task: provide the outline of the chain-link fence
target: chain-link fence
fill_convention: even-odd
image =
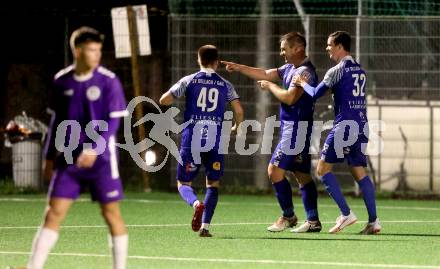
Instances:
[[[279,51],[279,38],[282,34],[292,31],[304,32],[304,24],[308,29],[308,54],[314,64],[321,79],[327,69],[335,64],[328,58],[325,48],[328,34],[337,30],[349,31],[353,36],[352,47],[353,55],[358,58],[368,75],[367,92],[370,103],[376,105],[369,110],[370,119],[382,119],[393,126],[411,130],[419,127],[412,124],[423,122],[427,125],[418,130],[426,135],[420,136],[407,135],[407,146],[413,150],[408,152],[403,163],[412,169],[402,168],[398,160],[406,144],[393,143],[402,138],[399,128],[393,129],[388,137],[383,131],[385,149],[387,153],[395,156],[395,160],[388,162],[372,158],[376,180],[385,180],[396,173],[400,175],[405,172],[405,180],[409,181],[406,187],[421,191],[431,191],[440,192],[440,176],[434,165],[438,160],[433,149],[439,142],[440,136],[433,131],[436,112],[421,114],[417,111],[409,112],[408,103],[398,104],[386,113],[386,117],[377,113],[378,105],[375,99],[400,100],[440,100],[440,55],[439,51],[440,21],[438,17],[359,17],[360,22],[356,32],[356,17],[350,16],[338,17],[308,16],[306,25],[298,16],[262,16],[248,17],[170,15],[169,20],[169,45],[172,64],[171,72],[173,82],[186,75],[197,71],[196,54],[198,47],[204,44],[214,44],[219,48],[222,59],[253,66],[263,63],[268,64],[262,68],[278,67],[283,64]],[[261,180],[266,171],[266,166],[270,156],[256,153],[251,156],[239,156],[233,149],[226,159],[224,181],[226,185],[243,186],[262,186]],[[258,113],[262,113],[260,100],[262,94],[252,80],[237,74],[227,74],[222,67],[220,73],[233,83],[240,95],[247,119],[256,119]],[[325,121],[333,118],[333,112],[327,107],[333,100],[324,98],[317,102],[315,120]],[[344,166],[338,166],[337,172],[346,188],[354,185]],[[266,116],[277,115],[279,103],[273,97],[263,111]],[[417,166],[410,155],[426,165],[426,172],[415,171],[410,167]],[[406,121],[404,114],[415,113],[419,117]],[[252,144],[260,139],[257,135],[247,137]],[[420,139],[428,144],[422,147],[418,144]],[[171,165],[172,174],[175,175],[175,165]],[[389,186],[385,189],[396,189],[396,186]],[[260,50],[263,41],[265,50]],[[379,182],[379,186],[388,186]],[[261,28],[262,19],[265,26]],[[354,44],[360,44],[357,49]],[[417,155],[421,151],[425,153]]]

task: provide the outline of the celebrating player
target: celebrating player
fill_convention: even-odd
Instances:
[[[291,231],[294,232],[320,232],[321,224],[319,220],[317,206],[317,191],[316,186],[310,175],[311,157],[309,153],[310,139],[313,122],[314,100],[309,96],[303,93],[303,89],[293,84],[292,79],[296,74],[304,77],[312,85],[316,85],[318,79],[313,65],[305,54],[306,42],[304,36],[296,32],[291,32],[282,36],[280,40],[280,54],[285,60],[286,64],[278,68],[266,70],[230,62],[222,61],[226,65],[226,69],[230,72],[236,71],[253,79],[257,80],[262,90],[270,91],[281,103],[280,110],[281,129],[280,140],[272,156],[268,169],[268,176],[271,181],[283,215],[272,225],[267,228],[269,231],[276,232],[282,231],[297,224],[297,218],[294,212],[292,197],[292,190],[289,181],[285,178],[286,170],[293,171],[300,187],[307,218],[303,225]],[[282,88],[273,82],[282,81]],[[299,152],[294,152],[297,147],[303,148]],[[300,122],[307,124],[300,126]],[[299,138],[304,134],[304,139]],[[294,151],[290,148],[295,146]]]
[[[185,96],[186,105],[184,120],[191,123],[183,130],[180,153],[183,164],[178,163],[177,172],[177,186],[182,199],[195,209],[192,221],[192,229],[202,237],[211,237],[209,228],[218,200],[219,179],[223,175],[224,163],[224,158],[219,147],[226,104],[230,102],[234,115],[235,125],[231,128],[235,131],[243,119],[243,110],[239,101],[239,97],[232,84],[223,78],[215,72],[219,64],[217,47],[211,45],[204,45],[198,49],[198,60],[201,70],[197,72],[182,78],[165,93],[160,97],[160,105],[171,105],[175,99]],[[192,181],[198,173],[202,163],[205,167],[206,181],[206,194],[204,202],[199,201],[192,187]]]
[[[326,49],[330,58],[338,64],[327,71],[323,81],[315,88],[304,79],[300,77],[295,77],[294,82],[303,88],[311,97],[318,98],[324,94],[328,89],[332,89],[335,112],[335,119],[333,127],[325,142],[317,168],[318,175],[322,177],[322,181],[329,194],[336,202],[341,212],[336,221],[336,225],[330,229],[329,233],[336,233],[357,221],[355,214],[351,211],[341,191],[337,180],[332,171],[333,164],[347,160],[352,175],[357,182],[363,194],[363,198],[368,212],[369,220],[367,225],[360,233],[365,234],[375,234],[380,232],[381,228],[376,213],[375,190],[374,186],[366,172],[367,160],[363,151],[368,141],[367,135],[364,129],[368,129],[368,123],[366,109],[365,89],[367,77],[365,72],[350,54],[351,37],[347,32],[338,31],[329,35]],[[350,140],[350,133],[354,134],[352,143],[344,144]]]

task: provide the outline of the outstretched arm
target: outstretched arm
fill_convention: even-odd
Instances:
[[[228,72],[238,72],[252,79],[257,80],[266,80],[274,82],[276,82],[280,80],[280,78],[278,74],[277,69],[270,69],[266,70],[261,68],[259,68],[243,65],[237,63],[226,61],[221,61],[221,63],[225,65]]]

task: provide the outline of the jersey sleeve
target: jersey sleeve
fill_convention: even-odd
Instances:
[[[107,131],[101,133],[102,136],[108,144],[111,136],[116,136],[118,130],[120,125],[120,119],[129,115],[129,113],[126,107],[127,107],[126,101],[123,88],[121,83],[119,79],[116,77],[110,80],[110,82],[108,86],[108,90],[109,94],[107,96],[108,109],[109,113],[107,120],[108,127]]]
[[[187,87],[191,81],[193,77],[192,75],[184,77],[181,79],[169,89],[169,90],[174,97],[178,98],[183,97],[186,93]]]
[[[278,68],[277,67],[277,72],[278,74],[281,79],[283,78],[288,65],[286,64],[282,66]]]
[[[126,101],[123,88],[121,83],[119,79],[116,77],[112,79],[111,79],[110,83],[109,83],[107,101],[109,114],[109,118],[119,118],[127,116],[128,114]]]
[[[238,94],[235,89],[231,83],[226,83],[227,89],[227,102],[230,102],[236,99],[238,99],[240,98]]]
[[[337,65],[327,71],[324,77],[323,81],[325,85],[329,88],[331,88],[338,83],[341,79],[343,75],[343,66],[341,65]]]

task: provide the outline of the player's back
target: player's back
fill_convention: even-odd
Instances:
[[[331,88],[333,89],[333,95],[335,106],[335,124],[336,124],[344,120],[352,120],[357,122],[361,132],[364,125],[367,121],[366,106],[366,99],[365,94],[367,77],[365,72],[357,62],[350,56],[347,56],[342,59],[340,63],[331,69],[334,75],[333,75],[335,83]]]
[[[193,148],[192,143],[192,139],[202,140],[203,145],[208,139],[215,144],[214,149],[217,149],[220,138],[222,124],[227,103],[235,99],[239,98],[231,83],[216,73],[211,69],[202,69],[202,70],[184,78],[187,81],[185,93],[185,103],[184,121],[190,123],[183,132],[182,137],[182,147]]]

